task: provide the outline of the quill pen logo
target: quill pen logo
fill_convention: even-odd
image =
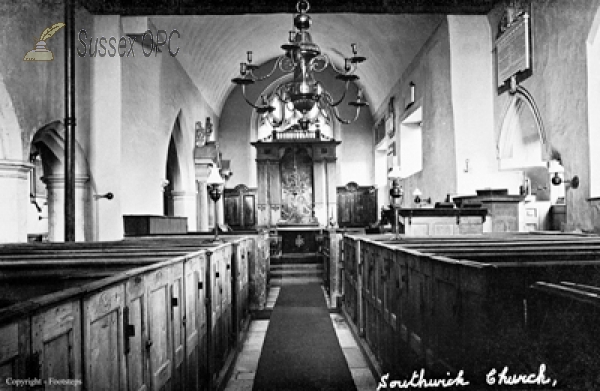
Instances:
[[[46,41],[54,35],[60,29],[65,26],[65,23],[59,22],[45,29],[42,33],[39,40],[36,44],[34,49],[28,52],[23,59],[23,61],[52,61],[54,58],[52,52],[46,48]]]

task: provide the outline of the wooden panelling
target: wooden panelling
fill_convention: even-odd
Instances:
[[[197,237],[169,237],[129,243],[99,244],[59,244],[46,246],[48,259],[39,259],[35,264],[28,260],[41,248],[22,246],[0,249],[0,254],[9,258],[0,267],[12,265],[27,274],[25,264],[30,263],[30,268],[49,268],[57,264],[82,262],[77,271],[87,265],[87,259],[77,259],[78,254],[113,251],[116,260],[150,253],[159,248],[164,252],[166,261],[142,262],[143,267],[120,272],[119,262],[102,264],[104,268],[118,270],[110,277],[41,298],[33,298],[26,302],[0,310],[0,374],[4,385],[7,378],[39,378],[70,379],[88,390],[210,390],[221,386],[224,365],[242,341],[242,331],[249,321],[250,290],[249,259],[269,262],[266,247],[266,235],[254,237],[231,237],[223,244],[202,246]],[[193,243],[187,253],[178,250],[186,247]],[[62,385],[55,389],[69,389],[73,387]],[[171,256],[166,255],[169,248],[173,250]],[[136,264],[130,258],[127,264]]]
[[[434,376],[464,370],[478,387],[483,382],[490,365],[515,367],[525,359],[532,368],[539,364],[534,357],[525,357],[518,353],[517,346],[511,347],[505,344],[519,340],[521,351],[537,349],[532,340],[525,339],[528,314],[527,305],[529,286],[538,279],[576,278],[580,280],[599,281],[597,269],[600,265],[600,242],[594,238],[547,239],[540,236],[527,239],[523,237],[490,239],[485,237],[427,239],[404,236],[399,241],[393,241],[387,236],[344,236],[343,309],[353,326],[362,334],[379,363],[383,372],[392,374],[390,378],[403,378],[424,367]],[[552,247],[550,262],[541,262],[535,254],[543,251],[545,246]],[[548,350],[543,352],[543,359],[565,359]],[[560,345],[566,349],[570,337],[566,334]],[[507,257],[500,257],[504,251],[508,253]],[[574,262],[573,253],[579,258]],[[475,257],[479,262],[468,260]],[[554,371],[563,370],[557,366]]]
[[[256,197],[257,193],[256,189],[250,189],[243,185],[239,185],[232,189],[225,189],[224,195],[225,221],[227,224],[235,230],[252,229],[256,226]]]
[[[338,225],[341,227],[365,227],[376,222],[378,218],[377,203],[377,190],[370,186],[360,186],[352,182],[345,186],[337,188]]]
[[[127,390],[125,361],[123,357],[124,351],[124,338],[122,317],[125,304],[125,297],[124,286],[120,284],[96,293],[85,301],[84,311],[84,336],[86,375],[85,382],[89,390]]]

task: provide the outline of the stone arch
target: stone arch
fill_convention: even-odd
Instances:
[[[45,125],[35,132],[31,140],[29,158],[33,162],[37,154],[40,158],[43,174],[41,178],[46,187],[46,196],[47,210],[45,211],[47,220],[47,236],[49,241],[64,241],[64,182],[65,128],[61,121],[54,121]],[[90,192],[95,190],[90,177],[88,161],[85,152],[77,141],[75,147],[75,188],[76,240],[91,240],[93,236],[92,207]],[[37,207],[42,207],[37,199],[32,201],[38,202]]]
[[[167,181],[163,199],[163,211],[166,216],[179,216],[188,218],[188,229],[196,229],[196,200],[195,177],[190,175],[195,174],[193,158],[194,142],[193,131],[188,131],[187,122],[183,113],[180,109],[177,115],[173,121],[172,129],[169,136],[167,147],[165,162],[165,177]]]
[[[499,131],[497,143],[497,154],[500,164],[500,169],[513,168],[519,168],[519,162],[509,163],[507,159],[511,157],[515,143],[516,131],[519,131],[519,121],[527,115],[529,128],[533,127],[536,129],[527,129],[527,133],[522,136],[529,138],[528,143],[533,148],[539,148],[540,155],[539,160],[540,163],[550,160],[551,148],[547,140],[547,136],[540,112],[531,94],[523,86],[518,86],[511,95],[504,109]],[[531,163],[524,157],[523,164],[527,165]]]

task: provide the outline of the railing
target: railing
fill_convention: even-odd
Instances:
[[[252,238],[232,238],[229,243],[219,245],[201,244],[199,238],[181,239],[125,241],[111,245],[94,243],[39,246],[28,249],[24,246],[0,247],[0,269],[3,282],[20,274],[34,273],[43,281],[49,276],[75,277],[82,272],[103,270],[102,278],[40,297],[33,297],[0,310],[0,389],[20,389],[13,379],[54,379],[91,390],[128,390],[132,389],[173,390],[206,390],[215,388],[227,359],[239,346],[245,325],[249,320],[249,261],[256,259],[256,244]],[[146,258],[149,253],[155,253],[154,258]],[[86,280],[74,278],[79,284]],[[191,252],[189,246],[196,246]]]

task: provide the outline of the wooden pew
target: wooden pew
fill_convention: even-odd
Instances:
[[[381,235],[349,235],[344,238],[344,311],[358,334],[362,335],[382,366],[383,372],[410,378],[412,371],[426,368],[440,375],[464,369],[480,380],[485,378],[484,368],[495,365],[500,368],[518,360],[504,344],[510,342],[505,335],[524,333],[527,313],[529,285],[540,279],[550,281],[568,278],[577,283],[600,281],[600,242],[597,237],[522,235],[489,236],[462,238],[415,238],[392,241]]]
[[[48,260],[41,257],[44,245],[0,246],[0,285],[20,276],[21,282],[12,287],[24,286],[23,279],[37,276],[33,281],[51,281],[58,290],[46,295],[31,297],[0,310],[0,381],[4,383],[9,373],[14,378],[70,379],[89,389],[126,389],[203,390],[217,387],[223,367],[237,351],[243,331],[249,320],[249,259],[258,257],[254,238],[232,237],[221,244],[198,244],[198,238],[162,238],[118,242],[113,245],[93,243],[51,244]]]

